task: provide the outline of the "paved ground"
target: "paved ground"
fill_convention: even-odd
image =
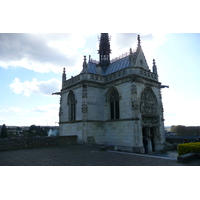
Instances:
[[[200,160],[196,160],[186,164],[182,164],[177,162],[175,158],[169,158],[169,156],[160,154],[155,156],[151,155],[138,154],[128,153],[113,151],[98,151],[98,148],[93,146],[75,145],[69,145],[71,146],[50,147],[38,148],[32,149],[20,150],[0,151],[0,166],[200,166]]]

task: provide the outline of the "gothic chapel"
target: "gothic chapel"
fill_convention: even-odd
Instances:
[[[65,68],[62,77],[62,88],[59,94],[61,95],[59,117],[59,136],[78,135],[78,143],[86,143],[112,146],[117,150],[126,150],[140,153],[144,153],[143,138],[147,138],[148,142],[148,152],[163,150],[165,141],[164,129],[163,108],[161,96],[161,88],[164,87],[158,80],[157,67],[154,59],[152,69],[150,70],[145,58],[141,45],[140,35],[138,39],[137,49],[134,53],[130,47],[130,52],[110,61],[111,48],[110,47],[110,39],[108,33],[101,33],[98,52],[99,56],[99,61],[95,61],[89,56],[88,63],[84,55],[83,69],[77,76],[66,79]]]

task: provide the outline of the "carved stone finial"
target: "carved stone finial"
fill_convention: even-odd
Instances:
[[[63,70],[62,81],[66,81],[66,75],[65,68],[63,68]]]
[[[153,73],[157,74],[157,68],[156,63],[154,58],[153,60]]]
[[[155,66],[155,59],[153,59],[153,66]]]
[[[87,73],[87,67],[86,56],[84,56],[83,68],[83,72],[86,73]]]
[[[141,41],[140,36],[139,34],[137,38],[138,40],[138,47],[142,46],[141,45]]]

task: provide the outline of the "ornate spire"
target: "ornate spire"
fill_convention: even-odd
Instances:
[[[138,47],[141,47],[141,41],[140,36],[139,34],[137,38],[138,42]]]
[[[157,68],[156,63],[154,58],[153,60],[153,73],[157,74]]]
[[[140,35],[138,35],[137,38],[138,41],[137,48],[136,52],[138,53],[141,48],[141,42]]]
[[[82,64],[86,64],[86,56],[84,56],[84,63]]]
[[[63,68],[62,80],[63,82],[66,81],[66,75],[65,68]]]
[[[110,40],[108,34],[109,33],[101,33],[100,41],[99,46],[98,55],[99,53],[99,60],[102,67],[106,69],[107,67],[110,63],[110,55],[111,51],[110,46]]]
[[[84,56],[83,68],[83,72],[86,73],[87,73],[87,65],[86,56]]]

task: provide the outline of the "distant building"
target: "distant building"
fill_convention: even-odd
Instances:
[[[174,132],[170,131],[165,131],[165,136],[167,137],[171,136],[175,136],[178,135]]]
[[[143,137],[147,137],[149,152],[155,151],[163,149],[165,140],[163,112],[163,108],[161,96],[161,84],[158,80],[157,66],[154,59],[152,69],[150,70],[145,58],[141,45],[140,35],[137,39],[138,42],[136,51],[133,52],[132,49],[127,53],[116,59],[110,61],[110,55],[111,51],[108,33],[101,33],[98,53],[99,55],[99,61],[95,61],[89,57],[89,61],[84,55],[83,68],[81,73],[74,77],[67,79],[65,69],[62,76],[62,88],[60,92],[54,94],[60,94],[59,131],[59,136],[70,135],[77,135],[79,143],[89,143],[115,146],[115,149],[121,149],[125,148],[135,152],[144,153],[143,142]]]

